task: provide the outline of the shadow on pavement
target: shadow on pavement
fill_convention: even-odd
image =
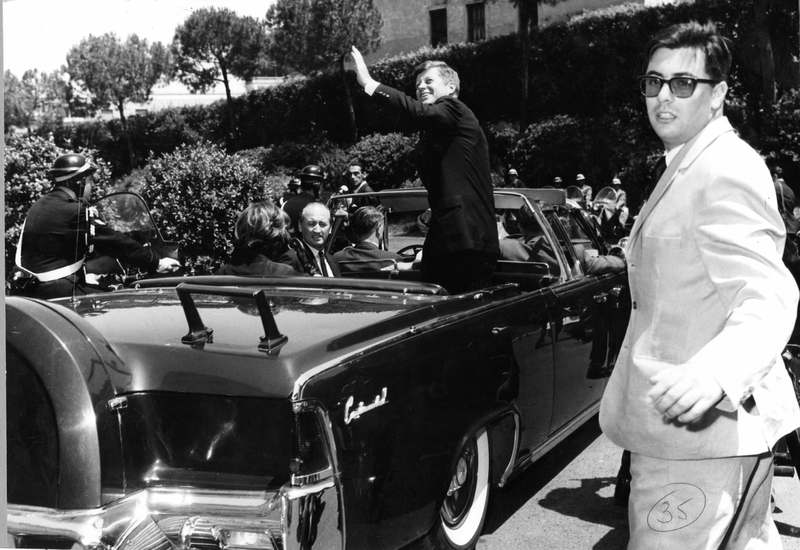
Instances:
[[[615,505],[613,498],[600,496],[599,491],[615,483],[614,477],[581,479],[579,488],[558,488],[551,491],[538,501],[541,506],[566,516],[574,517],[583,521],[609,526],[613,529],[607,533],[596,543],[592,546],[592,550],[617,550],[625,547],[628,539],[626,508]]]
[[[596,416],[557,446],[525,472],[511,481],[505,489],[493,493],[483,533],[493,533],[498,529],[521,507],[532,498],[601,434]],[[584,521],[610,526],[612,529],[593,545],[593,550],[618,550],[625,547],[628,539],[626,509],[615,505],[611,497],[602,497],[598,494],[599,490],[615,483],[615,478],[609,477],[582,479],[579,488],[559,488],[553,490],[538,501],[540,505],[563,515],[575,517]]]

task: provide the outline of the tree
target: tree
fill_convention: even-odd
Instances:
[[[352,98],[345,71],[345,59],[351,45],[355,45],[364,53],[375,51],[380,45],[380,31],[383,19],[371,0],[279,0],[272,5],[266,15],[267,23],[272,32],[271,56],[279,65],[306,74],[331,68],[338,64],[346,99],[351,129],[351,138],[354,143],[358,137]]]
[[[62,71],[54,71],[50,73],[44,73],[34,69],[25,71],[20,79],[7,70],[4,76],[4,84],[5,96],[4,104],[6,116],[5,123],[6,132],[10,125],[25,127],[30,134],[32,127],[48,121],[53,122],[70,115],[73,108],[81,109],[81,99],[73,88],[68,75],[64,72],[62,67]]]
[[[751,48],[751,54],[743,57],[747,70],[756,75],[759,81],[758,89],[761,103],[764,107],[771,106],[781,94],[797,87],[800,82],[797,59],[792,38],[797,19],[795,11],[799,8],[778,0],[753,0],[753,36],[745,40],[745,47]]]
[[[196,10],[176,29],[172,45],[172,52],[174,56],[176,73],[179,79],[194,91],[205,91],[216,82],[223,82],[225,90],[228,108],[228,121],[230,134],[233,130],[232,123],[230,81],[231,74],[246,81],[251,80],[259,70],[264,70],[269,62],[267,56],[269,42],[263,22],[248,16],[240,16],[228,9],[204,8]]]
[[[531,39],[531,35],[535,33],[538,28],[538,5],[543,4],[554,5],[564,0],[509,0],[518,10],[518,26],[520,46],[521,71],[520,78],[521,82],[520,107],[520,128],[523,129],[527,126],[528,112],[529,82],[529,70]]]
[[[10,126],[24,127],[30,129],[32,113],[29,109],[27,93],[21,80],[14,75],[10,70],[6,70],[4,74],[4,132],[7,132]]]
[[[305,74],[330,68],[341,59],[342,54],[355,44],[364,54],[376,50],[380,44],[380,30],[382,26],[382,19],[372,0],[280,0],[267,11],[267,25],[272,31],[271,55],[274,60],[280,65]]]
[[[134,166],[134,154],[124,109],[126,102],[145,102],[149,99],[152,88],[161,77],[169,72],[170,64],[169,51],[159,42],[149,45],[145,39],[139,39],[137,35],[130,35],[123,44],[113,33],[107,33],[100,37],[90,36],[71,48],[67,56],[67,70],[70,76],[92,95],[92,102],[97,107],[114,106],[118,111],[123,131],[125,135],[130,165]]]

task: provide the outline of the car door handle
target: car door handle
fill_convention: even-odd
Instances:
[[[596,303],[603,303],[607,301],[609,294],[605,292],[600,292],[593,295],[593,298]]]
[[[491,333],[494,337],[495,336],[501,335],[505,333],[509,330],[510,326],[496,326],[491,328]]]

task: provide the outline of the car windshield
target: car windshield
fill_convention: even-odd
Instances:
[[[128,235],[140,242],[147,242],[159,238],[159,232],[153,221],[147,206],[141,197],[132,193],[113,193],[97,200],[93,205],[97,210],[99,216],[111,229]]]

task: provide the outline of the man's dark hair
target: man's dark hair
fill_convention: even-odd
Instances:
[[[371,206],[364,206],[357,209],[350,218],[350,227],[354,237],[359,241],[364,240],[372,235],[383,222],[383,214],[378,208]]]
[[[414,72],[415,82],[422,73],[430,69],[436,68],[445,84],[452,84],[454,87],[453,97],[458,97],[460,89],[460,80],[457,72],[443,61],[433,60],[428,60],[416,66]]]
[[[732,58],[728,39],[719,34],[715,24],[710,22],[703,25],[696,21],[692,21],[673,25],[662,30],[648,43],[645,71],[648,63],[655,51],[660,48],[674,49],[685,48],[695,48],[705,53],[705,67],[709,77],[714,80],[724,81],[728,78]]]

